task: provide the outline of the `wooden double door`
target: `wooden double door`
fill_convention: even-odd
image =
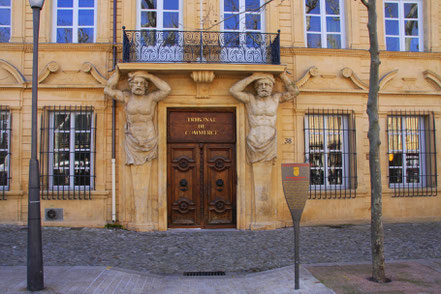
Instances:
[[[225,138],[224,132],[232,133],[227,136],[235,139],[234,130],[222,127],[226,123],[222,114],[198,110],[190,111],[176,110],[179,112],[176,120],[173,113],[169,114],[169,123],[168,128],[178,130],[175,134],[168,132],[167,160],[168,164],[167,182],[168,196],[168,227],[209,228],[227,228],[236,226],[236,184],[235,141],[224,143],[209,141],[233,141]],[[192,130],[201,130],[210,131],[210,138],[198,135]],[[188,123],[188,118],[196,118],[205,118],[205,122],[197,119],[195,123]],[[186,140],[200,142],[173,142]],[[215,121],[222,121],[221,126],[217,125]],[[204,128],[200,127],[204,122]],[[213,119],[208,121],[207,117]],[[235,123],[233,118],[231,124]],[[184,126],[178,123],[183,122]]]

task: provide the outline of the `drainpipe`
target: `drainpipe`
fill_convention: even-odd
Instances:
[[[117,219],[116,218],[116,180],[115,176],[116,172],[116,158],[115,154],[116,130],[116,101],[112,99],[112,161],[111,159],[112,176],[112,222],[115,223]],[[113,0],[113,69],[115,69],[117,61],[117,49],[116,45],[117,39],[116,31],[117,25],[117,17],[116,19],[117,11],[117,0]]]
[[[202,13],[203,7],[203,3],[202,1],[204,0],[200,0],[200,29],[202,32],[203,28],[203,11]]]

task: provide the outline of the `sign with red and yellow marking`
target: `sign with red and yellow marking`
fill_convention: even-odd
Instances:
[[[282,183],[285,197],[293,219],[293,221],[300,221],[301,215],[303,211],[306,201],[308,194],[309,189],[310,173],[310,165],[306,163],[283,163],[282,166]]]

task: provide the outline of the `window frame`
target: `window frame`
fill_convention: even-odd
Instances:
[[[95,116],[93,110],[80,111],[72,110],[50,110],[49,114],[48,143],[48,189],[51,191],[63,190],[61,191],[76,191],[91,190],[95,189],[93,180],[95,176],[94,172],[95,162]],[[69,185],[54,185],[54,158],[56,153],[61,151],[55,151],[54,138],[56,132],[54,124],[55,114],[70,114],[70,125],[68,131],[57,131],[61,133],[69,133],[69,149],[66,151],[69,152]],[[75,156],[77,151],[80,152],[89,151],[90,157],[89,175],[90,181],[90,185],[75,185],[75,171],[83,169],[75,167]],[[81,133],[90,133],[90,148],[79,148],[82,149],[88,149],[86,150],[77,150],[75,147],[75,135]],[[75,115],[90,114],[91,119],[89,129],[87,130],[77,130],[75,126]]]
[[[395,50],[389,50],[387,47],[387,37],[399,38],[399,51],[406,52],[424,52],[424,21],[423,16],[424,12],[423,1],[421,0],[383,0],[383,9],[384,17],[383,21],[384,27],[384,35],[385,49],[388,51],[397,51]],[[417,20],[418,28],[418,42],[419,50],[417,51],[406,50],[406,39],[411,39],[415,37],[413,36],[406,37],[405,32],[404,26],[406,18],[404,16],[404,4],[410,4],[414,3],[418,5],[418,16]],[[386,3],[396,3],[398,6],[398,18],[386,17],[385,8]],[[387,20],[398,20],[398,28],[399,32],[398,35],[387,35]]]
[[[265,9],[263,6],[265,1],[259,0],[259,7],[262,7],[257,11],[250,12],[246,12],[246,8],[245,6],[246,0],[239,0],[239,11],[235,12],[233,11],[229,11],[225,12],[225,0],[220,0],[220,14],[222,18],[222,23],[221,30],[222,32],[241,33],[266,33]],[[246,15],[253,15],[255,14],[260,14],[261,18],[260,29],[255,30],[246,28]],[[226,12],[228,14],[239,15],[239,29],[235,30],[231,29],[225,29],[225,16]]]
[[[1,42],[0,43],[9,43],[11,38],[12,28],[12,6],[13,0],[10,0],[9,5],[4,6],[0,6],[0,9],[9,9],[9,24],[5,25],[1,25],[0,23],[0,29],[5,28],[9,28],[9,39],[7,41]]]
[[[321,114],[315,113],[307,113],[305,116],[305,130],[304,134],[305,138],[305,161],[309,163],[309,155],[314,153],[323,154],[323,166],[319,166],[315,167],[311,165],[311,170],[323,170],[323,184],[310,184],[310,190],[341,190],[348,189],[350,185],[349,180],[350,167],[349,162],[350,158],[349,143],[349,114],[339,114],[325,113]],[[342,141],[342,147],[338,150],[342,157],[342,162],[341,167],[332,169],[334,170],[342,169],[342,184],[329,184],[328,181],[329,176],[328,171],[328,158],[330,154],[339,152],[333,152],[328,149],[327,139],[330,133],[337,134]],[[310,134],[323,134],[323,148],[312,153],[309,147],[310,145]],[[329,123],[328,119],[333,116],[342,118],[342,124],[340,129],[328,129],[327,127]],[[323,127],[311,127],[309,124],[309,117],[313,117],[315,116],[323,118]]]
[[[421,188],[426,187],[426,155],[425,132],[426,128],[425,123],[425,117],[420,115],[388,115],[387,119],[388,121],[388,148],[389,160],[388,173],[389,177],[388,184],[389,188]],[[418,137],[419,146],[418,151],[418,157],[419,163],[418,167],[419,175],[419,183],[410,183],[406,182],[407,177],[407,171],[409,167],[406,156],[409,154],[406,142],[408,135],[415,135],[415,133]],[[401,183],[390,183],[391,178],[390,173],[391,169],[401,169]],[[418,129],[408,131],[406,124],[406,118],[418,118]],[[396,154],[401,152],[401,160],[402,164],[399,166],[390,166],[391,158],[390,154]],[[398,130],[393,130],[389,129],[389,118],[401,118],[401,123]],[[399,135],[401,138],[400,142],[401,146],[401,149],[391,148],[391,135]],[[413,153],[417,153],[413,149]]]
[[[91,7],[85,7],[83,8],[79,7],[79,0],[73,0],[73,7],[58,7],[58,1],[55,0],[52,13],[53,25],[52,38],[54,43],[66,44],[70,44],[74,43],[79,44],[85,44],[96,43],[97,35],[97,6],[98,0],[93,0],[94,4],[93,8]],[[79,10],[93,10],[94,14],[94,26],[89,26],[79,25]],[[72,10],[73,15],[72,16],[72,26],[59,26],[57,23],[58,19],[57,16],[59,10]],[[58,28],[72,28],[72,42],[58,42],[57,37],[57,32]],[[78,43],[78,31],[83,28],[93,28],[93,40],[90,42],[84,42]]]
[[[303,0],[304,23],[304,27],[305,47],[308,48],[338,49],[346,49],[346,44],[345,7],[345,0],[338,0],[339,2],[340,14],[337,15],[340,17],[340,32],[328,32],[326,19],[329,17],[336,16],[331,14],[329,16],[326,12],[326,0],[320,0],[320,14],[313,14],[307,13],[306,8],[306,1],[308,0]],[[312,31],[308,32],[307,29],[307,16],[320,16],[320,32],[316,32]],[[328,48],[327,35],[340,35],[341,39],[340,41],[341,43],[339,48]],[[321,47],[308,47],[308,34],[316,35],[320,35],[321,43]]]
[[[177,31],[183,29],[183,0],[179,0],[179,10],[174,10],[164,9],[164,1],[168,0],[157,0],[157,9],[141,9],[141,0],[137,0],[136,5],[137,10],[136,25],[137,30],[168,31]],[[157,26],[154,28],[145,28],[141,27],[142,11],[156,11],[157,15]],[[179,24],[178,28],[164,28],[163,15],[167,12],[179,12]]]
[[[253,55],[253,49],[259,49],[256,51],[261,51],[261,57],[255,60],[262,63],[265,60],[266,50],[262,44],[268,42],[266,33],[266,26],[265,7],[261,7],[265,4],[265,0],[259,0],[259,9],[247,12],[246,7],[246,0],[237,0],[239,4],[238,11],[225,11],[225,0],[221,0],[220,2],[221,31],[222,33],[220,37],[222,46],[227,53],[223,57],[221,53],[221,58],[237,54],[237,48],[244,48],[244,50],[250,52],[245,52],[245,55],[249,54]],[[247,29],[247,15],[260,15],[260,29]],[[225,28],[225,25],[230,17],[225,18],[225,14],[238,15],[239,27],[236,29]],[[228,60],[222,60],[227,62]]]
[[[0,106],[0,126],[6,126],[6,129],[4,129],[0,127],[0,136],[3,136],[4,133],[6,133],[7,139],[7,148],[2,148],[1,147],[0,152],[6,152],[7,154],[5,157],[5,164],[3,169],[0,169],[0,172],[6,172],[6,185],[1,185],[0,183],[0,190],[5,191],[9,191],[10,189],[10,173],[11,151],[11,127],[12,117],[11,112],[8,107],[4,107]],[[3,113],[7,114],[7,120],[6,125],[3,122],[1,118]],[[0,199],[5,199],[5,197],[4,193],[0,197]]]

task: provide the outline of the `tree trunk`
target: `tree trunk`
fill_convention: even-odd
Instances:
[[[380,128],[378,118],[378,103],[379,81],[379,68],[380,64],[377,28],[376,0],[362,0],[368,10],[368,24],[370,47],[369,51],[371,59],[370,68],[369,95],[368,94],[367,112],[369,119],[369,129],[368,133],[369,143],[369,161],[371,192],[371,239],[372,261],[372,279],[377,282],[383,283],[387,281],[385,274],[384,241],[384,233],[382,219],[382,197],[381,174],[381,169],[379,157],[380,137]]]

